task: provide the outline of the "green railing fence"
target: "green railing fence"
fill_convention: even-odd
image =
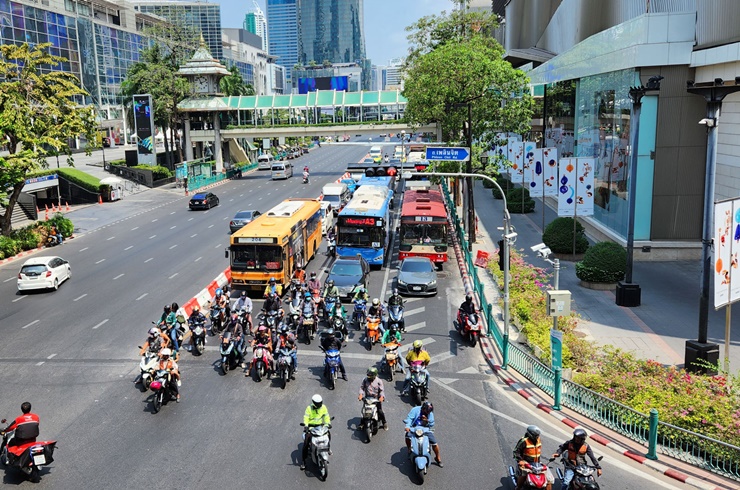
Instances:
[[[258,167],[256,163],[250,163],[252,164],[238,165],[225,172],[209,176],[200,175],[192,177],[188,179],[188,191],[192,193],[203,187],[225,180],[233,178],[239,168],[243,173]]]
[[[735,446],[659,421],[657,411],[653,409],[650,415],[643,414],[609,398],[568,380],[562,380],[560,375],[515,344],[508,342],[508,364],[543,391],[554,398],[553,408],[558,409],[562,405],[579,413],[647,447],[647,458],[658,459],[658,453],[666,455],[731,479],[740,481],[740,447]],[[493,304],[489,302],[468,248],[468,243],[452,197],[446,182],[443,178],[441,183],[451,221],[461,248],[472,286],[485,313],[489,337],[493,340],[500,353],[504,351],[504,335],[493,314]]]

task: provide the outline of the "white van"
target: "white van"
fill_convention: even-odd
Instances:
[[[275,162],[273,155],[268,153],[269,154],[264,154],[259,156],[257,161],[258,163],[258,170],[270,170]]]
[[[320,206],[321,204],[322,228],[322,234],[326,235],[328,231],[334,227],[336,220],[333,211],[331,202],[325,201],[321,201]]]
[[[382,152],[382,147],[380,146],[372,146],[369,152],[369,158],[372,158],[374,162],[379,163],[381,162],[383,157]]]
[[[322,200],[326,202],[331,203],[334,216],[338,215],[342,208],[348,203],[351,198],[351,195],[347,185],[343,183],[331,183],[324,186],[322,190],[323,195]]]
[[[271,176],[272,180],[283,179],[287,179],[293,176],[293,167],[291,163],[286,161],[284,162],[276,162],[272,164],[271,171]]]

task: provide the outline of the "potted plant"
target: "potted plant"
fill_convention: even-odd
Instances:
[[[625,275],[627,255],[625,249],[621,246],[612,242],[600,242],[587,250],[583,260],[576,263],[576,275],[581,281],[581,285],[591,289],[614,289],[617,282],[623,279]]]

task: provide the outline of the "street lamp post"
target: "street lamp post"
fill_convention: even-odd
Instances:
[[[403,177],[404,171],[404,160],[406,159],[405,146],[405,140],[406,134],[405,130],[401,130],[402,155],[401,162],[401,174]]]

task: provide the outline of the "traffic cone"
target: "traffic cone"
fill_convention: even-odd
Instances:
[[[65,202],[66,206],[66,212],[70,212],[71,210],[70,206],[69,206],[68,202]]]
[[[99,195],[98,205],[99,204],[103,204],[102,197],[102,195]]]
[[[56,213],[57,211],[56,207],[54,203],[52,203],[52,210],[51,208],[52,213]]]
[[[49,219],[49,210],[47,205],[45,203],[45,220],[48,221]]]

